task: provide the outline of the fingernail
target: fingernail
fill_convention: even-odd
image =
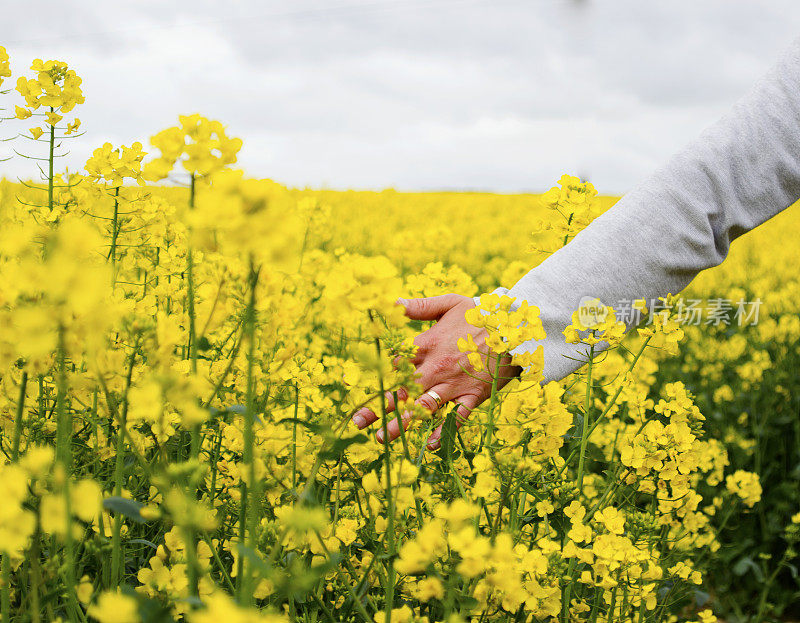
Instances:
[[[383,432],[384,431],[380,430],[376,433],[376,438],[379,443],[383,443],[384,439]]]
[[[356,415],[352,417],[352,422],[360,429],[366,426],[366,420],[363,416],[359,415]]]
[[[427,448],[430,450],[435,450],[439,448],[440,444],[440,440],[438,437],[434,438],[435,437],[432,437],[428,439]]]
[[[395,303],[403,306],[407,306],[409,304],[409,300],[404,298],[398,298]]]

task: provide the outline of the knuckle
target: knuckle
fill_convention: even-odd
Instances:
[[[426,366],[419,369],[415,378],[415,382],[423,388],[426,387],[432,387],[435,383],[431,369]]]
[[[417,352],[430,350],[431,344],[431,338],[430,333],[426,331],[418,335],[414,339],[414,343],[417,347]]]
[[[452,307],[469,302],[468,303],[472,304],[473,300],[471,297],[466,296],[453,293],[455,294],[448,294],[448,302]]]
[[[423,314],[427,314],[431,311],[432,305],[428,298],[421,298],[416,300],[416,305],[419,312]]]
[[[385,397],[387,405],[392,409],[394,409],[398,406],[395,403],[395,395],[398,402],[402,402],[406,400],[408,395],[407,391],[403,388],[397,388],[399,389],[385,391]]]
[[[436,410],[437,406],[436,402],[427,394],[422,394],[417,400],[418,403],[422,405],[429,410],[433,411]]]
[[[451,376],[458,371],[458,357],[451,354],[443,354],[432,363],[433,372],[438,376]]]
[[[458,423],[462,424],[468,420],[471,414],[471,410],[466,407],[460,404],[456,411],[456,418]]]

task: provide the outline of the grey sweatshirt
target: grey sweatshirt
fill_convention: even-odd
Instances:
[[[793,204],[800,196],[800,38],[732,109],[575,237],[569,244],[551,255],[511,287],[494,290],[539,307],[547,339],[525,343],[516,350],[529,351],[543,344],[546,381],[562,379],[585,362],[586,346],[567,344],[562,333],[582,299],[598,297],[604,304],[617,307],[619,302],[642,298],[650,300],[683,290],[700,271],[720,264],[727,255],[731,241]]]

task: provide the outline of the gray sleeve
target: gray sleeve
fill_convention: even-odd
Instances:
[[[731,110],[575,237],[570,243],[550,256],[509,289],[494,290],[539,307],[547,339],[523,344],[518,350],[534,350],[540,343],[544,346],[545,380],[560,380],[580,366],[584,348],[566,343],[562,331],[571,321],[571,315],[584,297],[598,298],[605,304],[617,308],[618,302],[640,298],[649,300],[683,290],[700,271],[721,263],[727,254],[731,241],[788,207],[800,197],[800,38]]]

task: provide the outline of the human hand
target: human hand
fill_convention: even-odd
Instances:
[[[494,357],[486,357],[489,350],[485,343],[487,332],[466,322],[465,312],[476,305],[471,297],[452,294],[432,297],[397,301],[405,306],[407,317],[417,320],[436,320],[436,324],[416,337],[414,342],[418,348],[412,362],[417,370],[417,381],[425,390],[415,401],[431,412],[437,411],[449,402],[458,404],[456,422],[458,428],[466,421],[471,411],[491,395],[492,381],[495,366]],[[458,338],[467,338],[468,334],[472,337],[484,362],[484,371],[476,372],[469,362],[466,353],[459,351],[457,344]],[[510,356],[504,356],[500,361],[497,389],[502,387],[521,372],[521,368],[510,365]],[[376,422],[379,418],[372,409],[365,407],[355,413],[352,420],[360,430]],[[397,418],[393,416],[386,425],[390,442],[399,436],[400,430]],[[440,446],[441,424],[428,439],[427,448],[434,451]],[[393,392],[386,392],[385,398],[388,412],[393,412],[395,408]],[[412,411],[405,411],[401,416],[403,427],[407,428],[412,416]],[[400,401],[406,400],[409,395],[406,388],[399,388],[396,393]],[[384,442],[384,432],[382,427],[376,435],[378,442]],[[432,393],[442,399],[438,405]]]

